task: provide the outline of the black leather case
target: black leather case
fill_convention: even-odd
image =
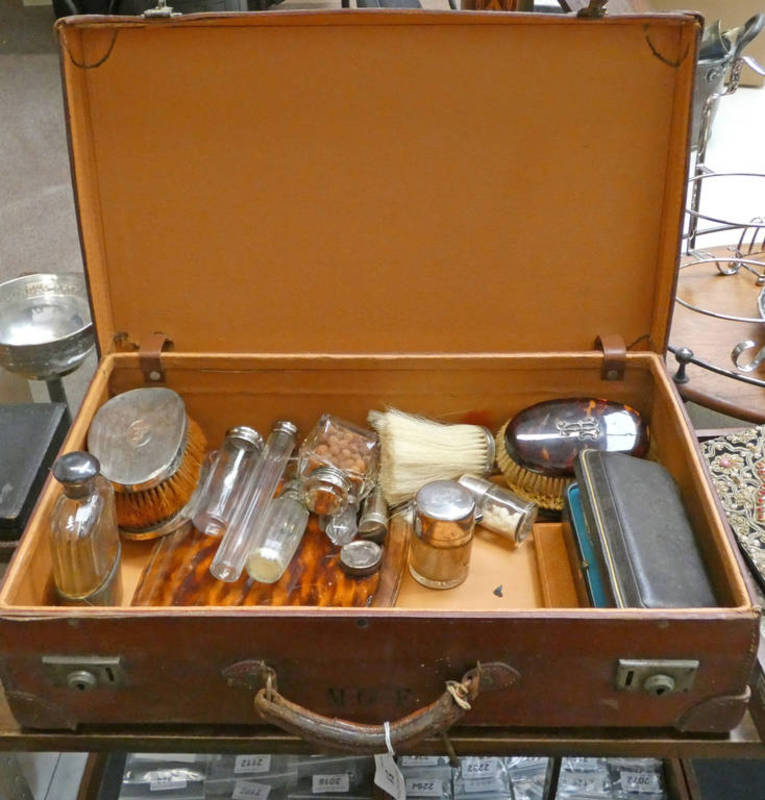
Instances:
[[[658,463],[618,453],[587,450],[580,454],[575,469],[581,493],[581,505],[605,582],[613,606],[629,608],[688,608],[715,607],[717,603],[691,527],[674,481],[665,468]]]
[[[0,542],[15,542],[22,533],[55,457],[69,429],[70,418],[66,405],[57,403],[31,403],[27,404],[0,404],[0,509]]]

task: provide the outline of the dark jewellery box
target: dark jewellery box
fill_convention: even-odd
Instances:
[[[14,548],[26,525],[54,459],[60,448],[69,429],[69,415],[65,405],[57,403],[20,403],[16,404],[0,404],[0,510],[0,559]]]
[[[679,487],[720,607],[667,609],[578,608],[558,523],[540,524],[524,545],[500,549],[457,590],[420,592],[405,579],[395,607],[130,607],[130,598],[150,554],[151,543],[123,542],[124,606],[69,609],[53,605],[46,523],[59,490],[49,482],[16,552],[0,595],[0,670],[10,706],[22,726],[71,729],[81,725],[265,724],[253,709],[253,694],[275,677],[280,695],[299,705],[285,725],[310,736],[318,713],[376,727],[343,726],[342,747],[385,751],[382,723],[389,720],[400,745],[398,719],[432,703],[465,674],[471,711],[446,698],[442,724],[538,728],[673,728],[694,733],[734,728],[746,708],[759,619],[740,572],[730,531],[715,502],[690,425],[662,360],[671,313],[687,163],[690,100],[700,20],[690,14],[588,19],[534,14],[334,11],[159,18],[69,17],[58,23],[74,182],[100,363],[64,449],[83,448],[90,420],[107,397],[156,382],[178,391],[212,444],[232,425],[246,423],[266,432],[275,418],[295,420],[304,435],[324,411],[363,425],[368,410],[389,405],[455,422],[476,414],[494,429],[531,403],[562,397],[599,396],[638,408],[652,429],[652,457],[667,467]],[[636,670],[684,675],[676,690],[658,696],[624,675]],[[84,692],[70,676],[80,668],[93,671],[96,685]],[[541,557],[552,540],[563,548],[552,564]]]

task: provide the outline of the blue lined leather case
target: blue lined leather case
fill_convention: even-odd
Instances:
[[[594,549],[594,554],[604,580],[605,595],[610,606],[629,608],[697,608],[718,606],[712,587],[675,482],[665,468],[658,463],[624,454],[585,450],[579,456],[575,469],[579,486],[582,512]]]

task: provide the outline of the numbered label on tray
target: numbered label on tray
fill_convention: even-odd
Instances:
[[[232,796],[232,800],[267,800],[269,794],[271,789],[271,786],[254,782],[255,781],[241,780],[236,780]]]
[[[491,758],[467,758],[462,761],[462,772],[464,791],[469,794],[502,791],[506,788],[506,783],[503,778],[503,768],[500,760]]]
[[[444,763],[441,756],[399,756],[399,765],[404,767],[425,766],[435,766]]]
[[[235,757],[234,774],[259,773],[264,773],[269,771],[271,766],[271,754],[252,754],[250,755],[239,755]]]
[[[443,793],[443,782],[440,780],[417,778],[406,778],[405,784],[407,797],[411,796],[424,797],[440,797]]]
[[[330,793],[347,793],[350,789],[350,777],[348,773],[343,773],[339,774],[314,774],[312,777],[312,792],[315,794]]]
[[[657,794],[662,791],[658,774],[653,772],[621,770],[620,775],[622,791],[630,793],[646,793]]]
[[[171,774],[164,775],[160,774],[152,778],[150,782],[150,791],[161,791],[185,789],[187,785],[187,781],[185,779],[179,778]]]

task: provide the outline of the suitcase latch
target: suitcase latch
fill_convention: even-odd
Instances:
[[[657,696],[688,691],[692,688],[699,665],[699,661],[694,659],[618,659],[615,682],[617,689],[624,691],[641,692]]]
[[[78,655],[74,656],[42,656],[42,663],[46,674],[54,686],[61,687],[66,687],[83,692],[98,688],[118,688],[124,684],[125,680],[124,670],[119,656],[108,657],[98,656]]]
[[[174,12],[172,7],[167,5],[166,0],[157,0],[157,6],[146,10],[141,14],[145,18],[168,18],[182,15],[181,12]]]
[[[606,8],[607,0],[590,0],[588,6],[580,9],[576,16],[580,18],[599,19],[604,17],[606,13]]]

